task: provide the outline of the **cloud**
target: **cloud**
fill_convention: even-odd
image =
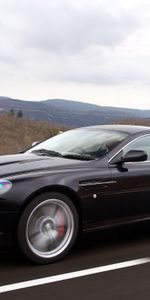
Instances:
[[[133,0],[129,1],[94,0],[90,1],[80,0],[57,0],[53,1],[45,0],[6,0],[0,3],[0,67],[1,69],[0,78],[10,78],[30,80],[33,79],[39,82],[68,82],[84,84],[87,83],[101,85],[123,85],[150,84],[150,33],[150,4],[146,1]]]
[[[34,47],[56,53],[61,54],[75,55],[92,46],[100,46],[113,47],[121,43],[137,26],[137,19],[125,11],[120,11],[119,14],[115,14],[108,9],[97,1],[97,6],[87,5],[82,0],[79,6],[79,0],[74,6],[72,1],[56,1],[55,5],[50,1],[42,1],[43,7],[42,9],[40,5],[35,5],[35,9],[32,9],[32,14],[28,14],[28,29],[25,33],[24,38],[24,46]],[[47,3],[46,7],[43,5]],[[82,1],[84,5],[81,5]]]

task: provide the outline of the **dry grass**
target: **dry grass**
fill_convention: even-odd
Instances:
[[[128,118],[130,119],[124,119],[118,120],[113,122],[113,124],[120,124],[124,125],[122,124],[126,125],[130,124],[131,125],[148,126],[150,126],[150,119],[132,119]]]
[[[23,150],[24,149],[30,147],[34,141],[41,141],[55,135],[60,131],[58,130],[64,130],[67,128],[62,128],[59,126],[52,125],[52,124],[40,121],[31,120],[23,118],[19,118],[12,116],[5,115],[5,116],[0,117],[0,155],[7,154],[16,153]]]
[[[31,146],[34,141],[41,141],[45,139],[49,138],[55,135],[61,130],[65,131],[68,127],[63,127],[40,121],[38,121],[22,118],[18,118],[14,116],[6,115],[0,117],[0,155],[17,153]],[[123,119],[125,120],[121,120],[113,122],[115,124],[130,124],[139,125],[150,126],[150,119]]]

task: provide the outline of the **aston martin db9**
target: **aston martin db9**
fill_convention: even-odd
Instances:
[[[64,257],[72,248],[77,238],[79,232],[92,230],[131,222],[147,220],[150,216],[150,127],[119,125],[102,125],[69,130],[34,146],[30,149],[20,154],[0,156],[0,242],[9,245],[15,240],[24,255],[32,261],[41,264],[53,262]]]

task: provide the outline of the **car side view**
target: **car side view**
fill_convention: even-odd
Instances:
[[[40,264],[50,263],[58,260],[64,257],[72,248],[80,232],[88,231],[121,224],[146,220],[150,219],[150,127],[126,125],[101,125],[75,129],[67,131],[34,146],[29,150],[19,154],[0,156],[0,242],[9,245],[16,239],[19,247],[24,255],[33,262]]]

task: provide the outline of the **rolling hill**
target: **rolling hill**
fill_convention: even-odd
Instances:
[[[0,96],[0,113],[1,115],[8,112],[12,109],[17,112],[17,111],[21,110],[24,116],[30,119],[43,121],[47,121],[53,123],[75,127],[92,125],[99,124],[106,124],[111,123],[116,120],[124,119],[128,118],[132,119],[133,118],[150,118],[150,110],[143,110],[122,108],[101,106],[97,105],[91,104],[75,101],[71,101],[60,99],[50,99],[42,101],[26,101]]]

